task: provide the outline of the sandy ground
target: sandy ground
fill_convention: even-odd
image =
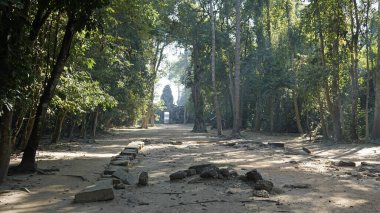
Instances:
[[[142,212],[301,212],[380,212],[380,183],[378,174],[368,174],[364,172],[358,172],[358,168],[338,167],[331,165],[331,161],[348,160],[354,161],[358,165],[363,161],[371,163],[380,163],[380,146],[373,144],[330,144],[311,142],[293,135],[284,135],[272,136],[243,131],[242,136],[249,142],[233,146],[224,145],[235,141],[217,138],[214,131],[204,134],[190,133],[191,125],[161,125],[148,130],[134,129],[116,129],[112,134],[102,136],[94,144],[82,143],[63,143],[53,146],[44,147],[38,154],[38,164],[40,168],[59,168],[59,171],[52,175],[35,174],[10,176],[5,184],[0,186],[0,212]],[[149,171],[149,185],[145,187],[137,186],[128,186],[122,190],[115,190],[115,199],[111,201],[78,204],[73,202],[74,194],[98,180],[110,158],[118,154],[129,141],[148,139],[150,143],[145,146],[130,172],[137,175],[141,171]],[[197,183],[188,183],[194,176],[181,181],[169,182],[169,175],[176,171],[186,169],[190,166],[203,163],[213,163],[236,170],[240,174],[244,174],[251,169],[258,169],[265,179],[271,180],[284,193],[278,194],[271,194],[269,199],[253,197],[251,187],[238,179],[224,180],[210,180]],[[286,150],[259,147],[262,142],[281,142],[286,144]],[[284,188],[284,184],[296,184],[298,183],[310,184],[311,188],[301,189]],[[303,155],[289,154],[289,151],[299,151],[304,146],[312,151],[312,155]],[[169,143],[175,141],[184,142],[180,145],[173,145]],[[16,164],[20,159],[16,157],[12,159],[12,164]]]

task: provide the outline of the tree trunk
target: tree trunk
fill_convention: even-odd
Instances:
[[[270,100],[270,133],[273,134],[274,130],[274,120],[275,108],[274,104],[275,106],[275,96],[273,95],[271,95]]]
[[[320,120],[321,124],[322,134],[325,139],[328,139],[329,135],[328,133],[328,129],[326,124],[325,115],[325,110],[323,101],[321,97],[321,95],[322,94],[318,93],[318,102],[319,108]]]
[[[26,147],[30,137],[34,124],[35,118],[34,113],[30,113],[28,120],[28,122],[21,137],[20,142],[17,146],[17,149],[21,151],[24,151]]]
[[[366,88],[366,94],[365,113],[365,139],[368,143],[370,139],[369,120],[369,107],[370,89],[371,73],[370,69],[369,60],[369,54],[370,54],[369,50],[370,46],[369,35],[369,25],[368,27],[369,12],[371,5],[371,0],[367,0],[366,10],[365,27],[366,28],[365,32],[366,52],[366,69],[367,73]]]
[[[355,142],[358,141],[358,132],[357,128],[358,124],[358,117],[357,113],[358,107],[359,89],[358,84],[358,69],[357,71],[358,63],[358,41],[360,24],[358,18],[356,1],[352,0],[350,4],[350,8],[351,14],[350,18],[351,22],[351,26],[350,28],[352,37],[349,45],[350,49],[350,57],[351,63],[350,68],[351,88],[352,86],[351,95],[351,119],[350,128],[351,140]],[[356,24],[356,31],[355,29]]]
[[[290,58],[289,56],[290,62],[290,68],[292,72],[295,77],[297,76],[294,63],[295,59],[295,47],[293,35],[292,31],[293,29],[293,19],[292,17],[294,13],[294,4],[293,0],[287,0],[286,7],[287,18],[288,24],[287,29],[289,44],[289,50]],[[293,103],[296,121],[298,131],[302,136],[304,133],[303,128],[302,128],[300,112],[298,105],[298,95],[297,91],[296,91],[298,87],[296,81],[293,91]]]
[[[193,50],[194,70],[194,78],[192,88],[192,96],[194,107],[195,113],[194,126],[192,131],[198,133],[208,132],[207,131],[203,116],[203,98],[201,94],[200,81],[200,77],[201,71],[199,59],[199,47],[198,38],[196,38],[196,42],[193,46]]]
[[[259,132],[261,128],[261,111],[262,113],[261,106],[261,101],[260,97],[257,97],[255,105],[255,118],[254,129],[252,129],[256,132]]]
[[[24,124],[24,120],[25,112],[22,111],[24,110],[20,110],[19,113],[18,117],[15,124],[14,124],[12,128],[13,128],[13,132],[11,145],[12,147],[12,151],[14,151],[16,147],[16,142],[19,137],[21,130],[26,128]]]
[[[66,111],[63,110],[59,110],[55,124],[53,133],[52,135],[51,144],[55,144],[60,140],[61,136],[62,128],[64,120],[66,115]]]
[[[378,44],[377,62],[377,66],[376,73],[374,73],[375,79],[376,79],[375,88],[375,98],[374,117],[372,133],[372,139],[376,140],[380,140],[380,30],[378,30],[377,40]],[[380,27],[380,9],[378,9],[377,20],[377,26]],[[380,0],[378,2],[378,8],[380,8]]]
[[[45,116],[48,105],[51,100],[53,96],[54,91],[59,81],[59,79],[64,69],[63,69],[69,55],[70,47],[75,33],[74,28],[74,20],[70,16],[66,25],[65,32],[62,42],[60,51],[57,59],[52,71],[49,79],[38,104],[35,117],[35,121],[29,142],[24,152],[22,160],[20,164],[17,169],[21,171],[35,171],[37,165],[36,164],[35,158],[38,147],[41,134],[41,128],[44,116]]]
[[[87,116],[85,113],[82,117],[81,131],[80,134],[81,138],[85,140],[87,139]]]
[[[3,5],[1,9],[0,20],[0,76],[0,93],[6,101],[0,105],[0,179],[0,185],[4,180],[7,175],[12,147],[12,125],[15,99],[10,91],[17,90],[18,83],[16,81],[16,70],[20,68],[13,67],[13,60],[17,60],[21,58],[18,54],[23,51],[18,51],[23,48],[22,37],[24,35],[25,27],[29,21],[24,17],[29,13],[30,4],[30,0],[26,0],[21,2],[23,6],[22,8],[11,6]],[[8,17],[12,17],[12,13],[16,15],[11,19]]]
[[[342,130],[341,123],[341,117],[340,108],[341,102],[340,98],[339,85],[339,78],[340,80],[339,74],[340,70],[339,66],[339,32],[337,32],[335,42],[334,40],[333,47],[333,53],[336,58],[334,60],[334,67],[332,79],[332,118],[334,133],[334,139],[337,143],[343,140]]]
[[[6,176],[7,176],[9,165],[11,152],[12,148],[11,144],[12,134],[11,135],[12,116],[13,112],[7,108],[5,106],[3,109],[3,114],[0,118],[0,184],[4,182]]]
[[[217,133],[218,137],[222,135],[222,126],[220,109],[216,84],[215,67],[215,51],[216,47],[215,42],[215,23],[213,7],[213,0],[210,0],[210,6],[211,22],[212,42],[211,61],[212,81],[213,96],[216,115]]]
[[[95,140],[97,127],[98,123],[98,119],[100,108],[100,106],[96,107],[94,114],[93,122],[92,131],[92,139]]]
[[[296,92],[294,90],[293,92],[293,106],[294,106],[296,122],[298,131],[300,135],[303,135],[304,133],[303,128],[301,123],[301,119],[299,110],[298,101],[298,96]]]
[[[235,97],[234,90],[235,86],[234,88],[233,76],[232,75],[233,69],[232,62],[228,73],[229,75],[229,90],[232,106],[232,112],[235,112],[235,101],[234,103],[235,98],[233,97]]]
[[[76,124],[74,120],[74,117],[71,121],[71,124],[69,132],[69,140],[70,142],[74,141],[74,132]]]
[[[233,123],[232,136],[233,137],[240,137],[240,27],[241,17],[240,10],[241,4],[240,0],[236,0],[236,6],[235,4],[236,10],[236,31],[235,62],[235,66],[234,87],[234,106],[235,104],[233,116],[234,115]]]
[[[319,54],[320,52],[320,64],[322,69],[326,69],[325,58],[325,46],[324,35],[323,33],[321,20],[318,0],[316,0],[315,3],[317,5],[316,12],[317,19],[318,19],[316,32],[317,30],[318,34],[320,49]],[[333,114],[333,108],[330,93],[330,87],[327,76],[323,80],[322,84],[328,111],[332,116]],[[329,133],[326,131],[327,136],[329,139]],[[323,102],[321,99],[322,108],[323,110]],[[327,126],[326,124],[326,129],[327,131]]]
[[[143,113],[142,117],[141,124],[140,128],[147,129],[148,129],[148,122],[150,117],[149,110],[149,106],[145,106],[145,109],[143,109]],[[149,101],[150,103],[150,100]]]
[[[144,113],[142,121],[141,128],[148,129],[148,125],[149,121],[152,117],[152,113],[154,115],[153,109],[154,93],[154,89],[155,83],[157,76],[158,71],[163,58],[163,52],[168,43],[167,41],[161,42],[160,40],[156,40],[155,51],[154,57],[151,61],[150,68],[152,71],[152,75],[150,91],[148,95],[148,102],[146,110],[142,113]],[[154,125],[154,119],[153,121],[153,127]],[[161,45],[162,42],[162,47]]]

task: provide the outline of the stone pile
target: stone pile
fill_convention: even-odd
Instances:
[[[144,146],[144,142],[138,141],[129,143],[117,156],[112,157],[110,163],[109,163],[101,176],[100,180],[92,185],[87,187],[79,193],[75,195],[74,201],[78,203],[88,202],[103,201],[110,200],[114,199],[114,189],[125,189],[125,184],[130,185],[138,184],[144,186],[148,185],[148,173],[142,171],[138,179],[128,171],[134,166],[134,161]]]
[[[263,179],[262,175],[255,169],[249,171],[244,175],[238,176],[237,172],[228,168],[220,168],[214,164],[202,164],[189,167],[187,170],[182,170],[172,173],[169,177],[171,181],[175,181],[182,180],[190,176],[199,175],[199,177],[189,181],[188,183],[198,183],[204,180],[220,179],[225,180],[229,180],[233,179],[237,180],[241,180],[252,186],[254,196],[268,198],[270,194],[274,188],[274,184],[271,181]]]

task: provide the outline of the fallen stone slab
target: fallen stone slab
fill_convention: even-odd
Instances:
[[[380,166],[380,164],[377,164],[365,162],[361,162],[361,166],[372,166],[370,167],[375,166]]]
[[[118,156],[113,156],[111,159],[111,161],[122,160],[131,160],[130,157],[131,156],[121,155],[116,155]]]
[[[142,186],[144,186],[148,185],[148,172],[143,171],[143,172],[140,173],[139,178],[138,184]]]
[[[245,176],[246,176],[247,181],[253,181],[255,183],[260,180],[264,180],[263,179],[260,173],[255,169],[252,170],[248,172],[247,172]]]
[[[380,165],[376,165],[372,166],[361,166],[359,169],[359,171],[366,171],[370,173],[380,173]]]
[[[103,174],[106,175],[113,175],[113,173],[119,170],[124,170],[122,171],[128,172],[128,168],[127,168],[123,166],[113,166],[112,165],[108,166],[104,171]]]
[[[135,159],[138,153],[138,149],[125,148],[120,154],[120,156],[128,156],[132,158],[133,159]]]
[[[370,172],[373,173],[380,173],[380,164],[369,163],[365,162],[361,162],[361,166],[359,170],[364,171]]]
[[[74,202],[79,203],[92,202],[101,201],[105,201],[114,199],[113,183],[111,179],[109,180],[104,180],[96,182],[95,184],[87,187],[81,192],[80,192],[75,195]]]
[[[115,161],[111,161],[110,164],[116,166],[127,166],[127,167],[131,165],[131,164],[130,160],[113,160]]]
[[[129,143],[126,147],[126,148],[133,149],[137,149],[138,151],[142,149],[144,145],[144,142],[131,142],[133,143]]]
[[[145,143],[142,141],[134,141],[128,144],[129,145],[136,145],[140,146],[140,150],[141,149],[144,147]]]
[[[175,180],[179,180],[183,179],[187,177],[187,172],[185,171],[178,171],[176,172],[171,174],[169,177],[171,181]]]
[[[136,183],[135,177],[129,173],[128,173],[121,169],[120,169],[116,171],[111,175],[114,177],[119,179],[125,184],[131,185]]]
[[[340,161],[338,162],[333,162],[333,165],[340,167],[356,167],[356,163],[351,161]]]

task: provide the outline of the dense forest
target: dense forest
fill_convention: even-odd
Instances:
[[[260,132],[277,133],[286,132],[304,134],[337,142],[360,142],[380,139],[380,30],[380,1],[368,0],[240,0],[231,1],[211,0],[133,0],[129,1],[115,0],[0,0],[0,183],[7,174],[11,154],[24,152],[22,160],[15,171],[32,171],[36,169],[36,155],[42,136],[49,135],[51,143],[57,143],[63,136],[70,139],[77,137],[94,140],[97,130],[103,130],[115,126],[127,126],[138,125],[145,129],[154,123],[154,113],[161,105],[153,102],[155,84],[163,72],[187,87],[191,94],[186,102],[186,110],[192,112],[195,132],[205,132],[207,123],[215,115],[218,135],[223,135],[222,128],[232,128],[232,137],[239,137],[239,132],[244,129]],[[164,49],[170,45],[174,45],[184,50],[177,62],[163,71]]]

